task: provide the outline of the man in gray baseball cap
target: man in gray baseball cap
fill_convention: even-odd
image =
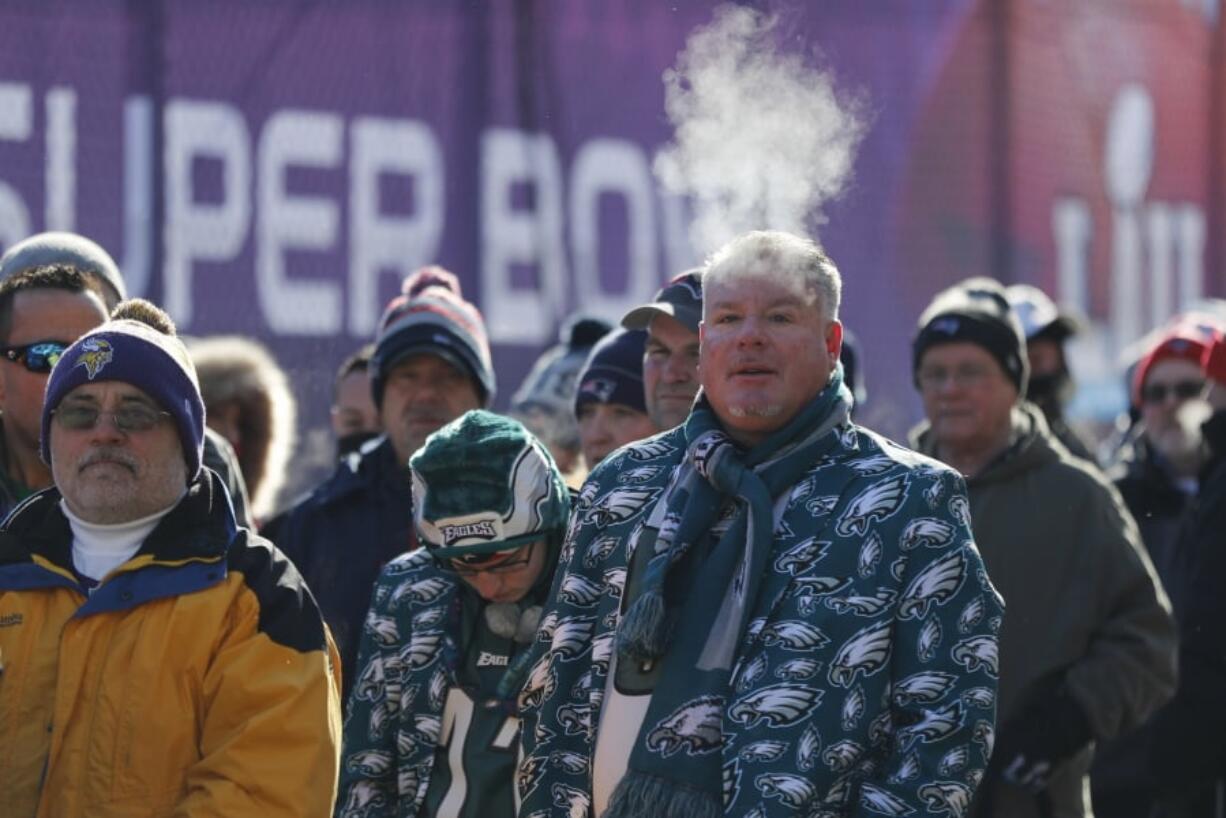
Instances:
[[[658,291],[653,301],[630,310],[622,319],[622,326],[628,329],[645,329],[648,333],[644,356],[643,379],[647,413],[660,431],[682,424],[689,413],[699,386],[697,371],[699,344],[698,329],[702,313],[702,269],[697,268],[679,274]]]

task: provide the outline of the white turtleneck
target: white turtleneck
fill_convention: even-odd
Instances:
[[[69,521],[73,535],[72,554],[74,566],[79,573],[92,580],[99,581],[117,567],[133,557],[160,520],[178,504],[181,497],[168,507],[144,518],[117,524],[99,524],[86,521],[76,516],[64,501],[60,502],[61,509]]]

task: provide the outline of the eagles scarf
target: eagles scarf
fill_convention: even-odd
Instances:
[[[713,713],[722,713],[728,701],[730,669],[771,553],[774,497],[790,487],[839,442],[834,430],[847,419],[852,401],[838,365],[826,387],[793,420],[746,453],[727,437],[707,400],[701,397],[685,426],[687,449],[683,470],[665,502],[668,509],[644,577],[642,594],[630,605],[617,633],[618,660],[647,666],[664,663],[626,773],[612,796],[606,818],[717,818],[723,814],[720,747],[714,746],[695,753],[677,754],[664,736],[657,736],[651,728],[697,695],[709,703]],[[729,499],[736,501],[737,513],[714,547],[700,555],[721,510]],[[652,547],[650,540],[640,541],[638,548]]]

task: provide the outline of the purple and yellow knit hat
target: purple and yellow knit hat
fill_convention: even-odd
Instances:
[[[201,466],[205,419],[205,411],[194,366],[186,349],[177,337],[166,335],[142,323],[129,320],[116,320],[107,322],[81,337],[64,352],[48,378],[41,421],[40,455],[47,464],[51,463],[50,442],[52,414],[67,394],[77,387],[92,382],[121,381],[141,389],[174,419],[183,449],[189,483],[196,478]]]

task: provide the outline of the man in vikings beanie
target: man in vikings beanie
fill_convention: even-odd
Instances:
[[[592,469],[610,453],[624,445],[646,438],[660,431],[646,412],[642,372],[646,332],[642,330],[627,330],[621,329],[605,337],[593,349],[579,377],[574,404],[574,414],[577,419],[581,449],[588,469]]]
[[[515,818],[514,786],[519,720],[515,696],[538,629],[542,604],[548,595],[569,511],[568,493],[547,449],[517,421],[480,410],[469,412],[433,434],[410,461],[414,496],[414,520],[422,549],[389,562],[376,583],[361,642],[355,686],[346,725],[337,817],[366,815],[366,806],[377,798],[390,816],[444,815],[465,818]],[[592,588],[564,586],[558,593],[590,597]]]
[[[337,767],[340,710],[335,655],[314,600],[292,565],[271,544],[238,525],[220,477],[201,466],[204,411],[194,369],[180,340],[135,320],[110,320],[67,347],[47,381],[40,446],[56,482],[19,505],[0,528],[0,659],[4,662],[0,710],[13,716],[0,736],[0,786],[7,815],[70,815],[89,805],[98,816],[119,815],[115,792],[132,792],[151,814],[329,816]]]
[[[406,465],[430,434],[467,411],[489,405],[497,388],[485,326],[479,310],[463,298],[457,276],[439,267],[425,267],[408,277],[381,317],[369,370],[373,395],[384,433],[383,439],[342,460],[322,484],[269,525],[275,542],[292,558],[316,594],[342,655],[346,694],[354,679],[354,662],[373,583],[385,562],[417,547],[410,520],[413,502]]]

